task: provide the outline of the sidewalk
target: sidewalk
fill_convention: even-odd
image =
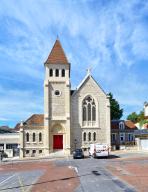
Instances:
[[[51,154],[47,156],[35,157],[29,157],[21,158],[17,157],[9,158],[4,158],[2,159],[4,160],[0,161],[0,165],[3,164],[10,164],[19,162],[23,162],[38,161],[43,160],[47,161],[45,160],[49,161],[48,160],[50,161],[58,159],[71,159],[72,157],[72,155],[59,155]]]

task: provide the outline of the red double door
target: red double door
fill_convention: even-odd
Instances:
[[[53,149],[63,149],[63,135],[54,135],[53,138]]]

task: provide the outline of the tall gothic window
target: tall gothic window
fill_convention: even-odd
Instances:
[[[83,110],[83,121],[86,121],[86,107],[84,105]]]
[[[87,107],[88,111],[88,121],[91,121],[91,104],[89,102]]]
[[[36,140],[36,136],[34,132],[33,134],[33,142],[37,141]]]
[[[29,133],[26,133],[26,142],[29,142]]]
[[[96,120],[96,105],[94,100],[91,96],[87,96],[87,98],[86,96],[82,103],[82,113],[83,111],[82,118],[83,122],[95,122]]]
[[[94,106],[92,106],[92,121],[96,121],[96,107]]]

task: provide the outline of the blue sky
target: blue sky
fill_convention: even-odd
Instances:
[[[139,112],[143,107],[144,101],[148,101],[148,8],[148,0],[109,0],[87,0],[60,1],[54,0],[1,0],[0,5],[0,125],[8,125],[12,127],[21,120],[26,120],[32,113],[43,113],[43,97],[44,63],[58,35],[67,56],[71,64],[71,79],[72,87],[75,88],[85,76],[87,67],[92,67],[92,74],[97,81],[106,92],[112,92],[114,96],[119,102],[124,111],[124,119],[130,113],[134,111]]]

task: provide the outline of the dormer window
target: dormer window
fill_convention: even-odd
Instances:
[[[119,125],[119,130],[123,131],[125,128],[124,122],[120,122]]]
[[[59,77],[59,71],[60,70],[56,69],[55,74],[56,77]]]

